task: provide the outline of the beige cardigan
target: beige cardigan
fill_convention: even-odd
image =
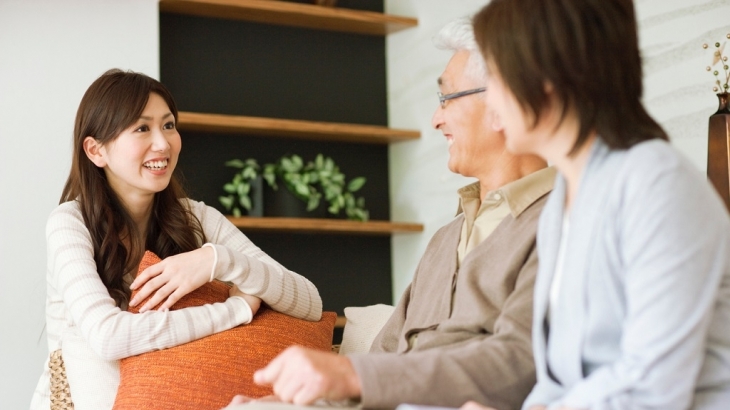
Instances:
[[[394,313],[375,340],[368,355],[349,356],[362,383],[362,406],[369,408],[392,408],[401,403],[411,403],[457,407],[470,399],[500,409],[518,409],[536,381],[531,344],[532,297],[537,267],[535,240],[538,217],[548,195],[544,195],[516,217],[508,215],[489,237],[468,254],[462,263],[461,268],[457,268],[457,248],[464,218],[463,214],[437,232],[431,240],[417,269],[412,283],[406,290]],[[408,336],[418,332],[416,348],[408,350]]]

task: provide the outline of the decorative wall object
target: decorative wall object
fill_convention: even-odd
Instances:
[[[712,64],[706,67],[706,71],[711,71],[715,78],[715,84],[712,90],[717,93],[719,104],[718,111],[709,117],[708,136],[708,151],[707,172],[708,178],[722,198],[726,206],[730,211],[730,108],[729,104],[730,96],[730,70],[728,64],[728,58],[724,53],[725,42],[721,43],[715,42]],[[703,44],[704,49],[710,48],[709,44]],[[730,40],[730,32],[725,36]]]

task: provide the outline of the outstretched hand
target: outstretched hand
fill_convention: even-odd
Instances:
[[[131,290],[140,289],[130,302],[129,306],[134,306],[154,293],[154,294],[138,311],[142,313],[161,303],[159,310],[167,310],[182,297],[206,283],[210,280],[215,251],[209,247],[205,247],[168,257],[158,263],[147,268],[138,275],[131,285]]]
[[[360,380],[349,359],[329,352],[324,352],[295,346],[288,348],[271,361],[267,366],[254,374],[254,381],[261,385],[271,385],[276,396],[283,401],[300,405],[308,405],[319,399],[340,400],[359,397],[361,390]]]

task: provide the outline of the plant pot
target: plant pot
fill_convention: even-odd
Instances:
[[[263,189],[263,178],[259,175],[254,179],[250,181],[251,189],[250,193],[251,201],[251,208],[248,212],[248,216],[255,217],[262,217],[264,214],[264,207],[263,198],[264,194]]]
[[[277,191],[264,183],[263,211],[265,216],[276,217],[313,218],[326,218],[328,214],[324,201],[321,200],[318,208],[311,211],[307,211],[307,204],[296,196],[286,188],[283,184],[279,184]]]

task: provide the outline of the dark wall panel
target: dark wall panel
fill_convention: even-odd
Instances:
[[[161,81],[171,89],[181,111],[186,111],[380,125],[387,125],[387,109],[385,67],[385,41],[383,37],[349,34],[162,13],[160,17]],[[230,181],[233,171],[222,164],[231,158],[256,158],[260,163],[273,162],[283,155],[298,154],[308,161],[320,153],[333,158],[347,178],[366,176],[367,182],[358,194],[364,197],[372,219],[389,220],[388,147],[383,145],[354,144],[210,133],[182,132],[183,146],[179,167],[191,196],[221,210],[218,200],[223,184]],[[286,266],[312,280],[322,295],[325,309],[342,314],[345,306],[359,306],[391,302],[391,265],[390,238],[386,236],[362,236],[248,232],[244,231],[259,247]],[[382,1],[364,0],[342,0],[337,6],[382,12]]]
[[[341,33],[172,14],[161,14],[161,79],[170,88],[181,110],[255,116],[367,124],[387,125],[387,118],[384,39],[380,37]]]

